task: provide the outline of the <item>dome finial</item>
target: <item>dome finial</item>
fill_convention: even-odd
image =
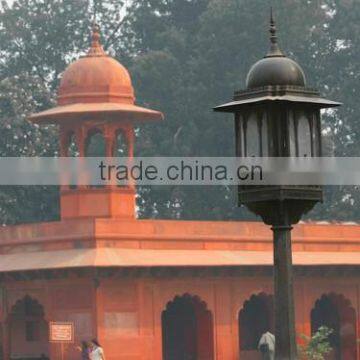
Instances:
[[[106,55],[101,44],[100,39],[101,37],[100,32],[100,28],[99,26],[94,19],[92,26],[91,42],[91,46],[87,55],[88,56],[102,56]]]
[[[270,41],[271,45],[270,46],[270,50],[266,56],[267,57],[283,57],[284,55],[280,49],[277,41],[276,28],[276,27],[273,14],[273,9],[271,6],[270,11],[270,30],[269,28],[270,36]]]
[[[273,14],[273,9],[271,6],[270,11],[270,30],[269,30],[271,37],[270,35],[270,40],[273,44],[277,43],[276,28],[274,19]]]

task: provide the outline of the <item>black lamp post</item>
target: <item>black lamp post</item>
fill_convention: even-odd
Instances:
[[[246,90],[235,92],[234,101],[215,107],[215,111],[235,113],[236,153],[238,157],[256,156],[261,157],[321,157],[321,136],[320,109],[339,106],[340,104],[320,97],[316,90],[306,88],[305,75],[298,64],[284,55],[277,43],[275,24],[271,13],[270,28],[270,37],[271,45],[269,53],[262,59],[253,65],[248,74]],[[263,186],[239,187],[239,202],[247,206],[249,210],[260,216],[265,223],[272,226],[274,249],[275,330],[276,346],[276,359],[287,360],[297,358],[295,331],[292,271],[291,233],[292,225],[297,223],[305,213],[312,209],[317,202],[322,201],[322,188],[317,186],[277,186]]]

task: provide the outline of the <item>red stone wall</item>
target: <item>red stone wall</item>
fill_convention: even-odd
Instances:
[[[6,284],[4,293],[6,310],[3,319],[4,341],[9,338],[7,316],[15,302],[28,294],[44,306],[46,321],[73,321],[75,325],[75,344],[64,346],[66,360],[79,359],[79,354],[75,349],[75,345],[79,345],[81,340],[88,340],[96,336],[103,345],[108,360],[162,359],[162,340],[161,315],[167,304],[177,296],[187,294],[195,296],[206,303],[207,309],[211,311],[213,318],[214,353],[217,360],[239,359],[239,351],[238,314],[244,303],[253,295],[261,292],[272,293],[272,277],[241,277],[213,278],[206,277],[190,278],[116,278],[100,279],[100,284],[90,279],[73,277],[61,280],[40,280],[28,282],[12,282]],[[341,294],[350,301],[357,314],[359,324],[359,304],[360,278],[330,278],[313,276],[308,278],[304,277],[295,279],[296,320],[298,333],[311,334],[310,313],[316,301],[324,294],[332,293]],[[50,344],[51,360],[60,359],[60,345]],[[248,358],[246,353],[242,353],[242,359]]]

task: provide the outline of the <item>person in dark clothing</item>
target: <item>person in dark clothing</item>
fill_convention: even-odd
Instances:
[[[81,344],[81,348],[79,345],[77,348],[81,353],[81,360],[90,360],[90,356],[91,348],[89,343],[85,341],[82,341]]]

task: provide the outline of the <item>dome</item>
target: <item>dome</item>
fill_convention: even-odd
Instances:
[[[305,76],[303,71],[299,64],[284,55],[280,49],[277,42],[276,29],[274,20],[271,11],[270,26],[270,41],[271,45],[269,53],[265,57],[254,64],[251,68],[247,76],[246,85],[248,89],[249,89],[267,86],[275,86],[280,85],[305,87],[306,83]]]
[[[156,121],[163,120],[163,114],[158,111],[142,107],[135,104],[134,90],[132,84],[130,76],[126,68],[117,61],[106,54],[100,43],[100,35],[98,26],[94,25],[93,29],[91,46],[86,56],[81,58],[68,66],[64,72],[61,80],[58,92],[58,106],[30,115],[29,120],[35,123],[52,124],[66,123],[69,121],[74,121],[88,119],[92,121],[103,120],[135,122],[146,121]]]
[[[275,24],[271,10],[270,23],[270,50],[264,58],[258,61],[253,65],[248,73],[246,81],[246,89],[235,92],[231,101],[215,107],[214,110],[218,112],[224,112],[237,114],[251,106],[258,105],[263,106],[270,103],[283,104],[302,104],[303,107],[306,104],[318,109],[322,109],[336,107],[342,104],[321,97],[317,90],[306,87],[306,79],[303,71],[299,64],[284,55],[284,53],[280,50],[277,41]]]
[[[87,55],[68,66],[63,74],[58,93],[58,105],[65,105],[79,103],[104,103],[108,102],[115,103],[134,104],[135,98],[130,76],[126,68],[117,61],[106,54],[100,44],[100,35],[97,25],[93,30],[91,47]]]
[[[294,61],[284,56],[274,56],[270,57],[266,57],[260,60],[252,66],[247,76],[246,84],[247,88],[254,88],[275,85],[284,85],[305,87],[306,83],[304,73],[300,66]]]

